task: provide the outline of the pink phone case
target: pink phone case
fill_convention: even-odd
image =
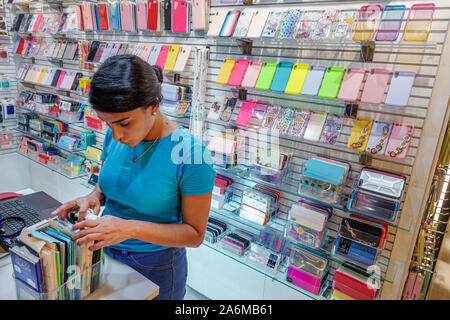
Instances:
[[[181,33],[187,33],[188,31],[187,27],[188,19],[188,9],[186,0],[172,0],[172,32]]]
[[[179,52],[176,63],[173,70],[175,72],[183,72],[185,69],[186,64],[189,58],[192,46],[183,45],[182,46]]]
[[[409,124],[398,123],[394,123],[392,127],[388,142],[386,149],[385,155],[390,158],[394,158],[403,159],[405,158],[408,150],[410,140],[412,139],[413,131],[414,127]],[[396,155],[393,152],[403,144],[404,145],[404,149]]]
[[[66,74],[66,71],[65,70],[61,70],[61,72],[56,85],[55,87],[58,88],[60,88],[62,82]]]
[[[76,12],[78,27],[79,30],[84,30],[83,16],[82,13],[82,4],[76,4]]]
[[[242,81],[241,86],[245,88],[254,88],[260,73],[263,63],[263,61],[257,60],[255,61],[250,61],[246,72]]]
[[[243,127],[247,127],[247,125],[251,117],[254,108],[256,104],[256,102],[249,100],[245,100],[244,102],[243,100],[239,113],[235,122],[235,125]]]
[[[43,17],[43,14],[39,14],[37,17],[37,18],[32,31],[33,33],[37,32],[38,29]]]
[[[156,62],[156,65],[160,66],[162,70],[163,69],[164,71],[164,68],[168,53],[169,53],[170,46],[166,45],[162,45],[161,48],[158,58]]]
[[[137,2],[136,4],[136,8],[137,14],[136,12],[137,24],[137,29],[140,30],[146,30],[147,28],[147,16],[148,10],[147,3],[145,2]]]
[[[207,9],[207,0],[192,0],[192,26],[193,30],[199,31],[203,31],[206,30],[206,25],[207,19],[206,21]]]
[[[92,5],[89,3],[84,3],[82,4],[83,22],[84,26],[84,30],[92,30],[94,29],[93,18],[92,9]]]
[[[75,72],[71,72],[68,80],[65,87],[63,88],[69,90],[70,90],[72,86],[77,73],[77,72],[73,71]]]
[[[230,78],[227,85],[239,87],[241,84],[244,76],[247,70],[249,62],[247,59],[237,59],[234,67],[230,76]]]
[[[321,279],[318,277],[304,271],[296,268],[292,266],[290,266],[288,270],[287,277],[292,280],[292,283],[314,294],[318,294],[320,289]]]
[[[387,69],[373,68],[369,72],[364,88],[361,98],[361,102],[365,103],[374,104],[379,104],[383,103],[386,89],[389,81],[391,77],[391,71]]]
[[[361,68],[348,68],[344,76],[339,93],[337,99],[345,101],[357,101],[360,93],[361,85],[363,81],[365,76],[366,70]]]
[[[140,55],[140,58],[145,61],[147,61],[150,55],[151,49],[152,49],[152,45],[147,44],[145,45],[144,45],[143,49]]]
[[[128,1],[122,1],[124,2],[120,2],[121,24],[122,30],[125,31],[129,32],[133,31],[132,22],[132,4]]]

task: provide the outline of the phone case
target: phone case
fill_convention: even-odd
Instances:
[[[384,121],[374,120],[368,141],[367,143],[366,152],[372,154],[376,154],[383,155],[385,152],[390,133],[391,133],[392,123],[388,121]]]
[[[233,59],[226,58],[223,62],[220,70],[218,75],[216,79],[216,83],[221,84],[227,84],[230,78],[233,69],[237,60]]]
[[[127,1],[123,1],[121,2],[120,3],[120,13],[121,27],[123,31],[132,32],[134,31],[133,24],[133,12],[132,14],[133,7],[131,2]]]
[[[262,33],[261,37],[265,37],[272,38],[276,37],[281,26],[281,22],[285,17],[287,13],[285,10],[275,10],[277,11],[272,11],[268,17],[266,24]]]
[[[227,14],[227,15],[220,31],[219,36],[224,37],[231,37],[231,35],[232,35],[237,22],[241,11],[239,10],[230,10]]]
[[[111,28],[113,30],[121,30],[120,17],[120,6],[119,2],[109,2],[109,12]]]
[[[175,65],[173,69],[174,72],[183,72],[185,69],[185,67],[189,58],[192,46],[183,45],[180,50],[178,54],[178,56]]]
[[[328,114],[324,125],[320,139],[320,142],[323,143],[334,145],[336,142],[342,128],[344,118],[342,116],[333,114]]]
[[[271,61],[267,61],[265,62],[264,62],[262,67],[257,81],[255,85],[255,89],[262,90],[269,90],[277,68],[277,62]]]
[[[114,45],[113,43],[109,42],[106,46],[102,55],[99,62],[102,63],[107,59],[110,57],[111,51]]]
[[[69,90],[70,90],[72,86],[76,76],[76,72],[71,72],[65,86],[62,88]]]
[[[301,13],[300,9],[291,9],[289,11],[284,19],[280,29],[279,36],[280,39],[291,39],[294,37],[294,33]]]
[[[165,64],[165,66],[164,70],[169,71],[173,71],[175,65],[180,51],[181,47],[180,45],[170,45],[169,50]]]
[[[415,4],[411,6],[408,18],[406,24],[403,36],[403,41],[417,41],[424,42],[428,40],[431,28],[431,26],[435,9],[435,3],[424,3],[422,4]]]
[[[306,111],[298,110],[300,111],[295,111],[291,125],[289,129],[289,134],[293,136],[301,138],[302,136],[303,138],[308,123],[310,115],[310,111]]]
[[[49,70],[48,68],[45,72],[44,76],[41,82],[42,84],[46,85],[50,76],[51,72],[50,68]]]
[[[377,33],[375,39],[377,41],[396,41],[398,37],[399,33],[403,20],[404,14],[406,9],[406,5],[386,5],[383,9],[380,20]]]
[[[282,109],[281,109],[276,120],[275,127],[278,130],[280,134],[287,134],[292,122],[295,113],[294,109],[290,108],[284,108]]]
[[[229,11],[231,11],[228,9],[218,9],[212,16],[211,20],[207,34],[207,36],[212,37],[218,36],[222,29],[222,27],[224,23]]]
[[[45,81],[45,85],[50,86],[51,86],[52,83],[57,71],[56,69],[52,69],[48,78],[46,82]]]
[[[67,72],[65,73],[67,74],[65,74],[63,79],[59,87],[59,88],[64,89],[67,84],[68,81],[70,77],[71,73]]]
[[[374,104],[379,104],[383,103],[386,89],[389,81],[391,77],[391,71],[387,69],[373,68],[369,72],[361,97],[361,102],[365,103]]]
[[[254,11],[253,16],[250,23],[246,37],[249,38],[259,38],[261,35],[266,23],[267,19],[269,15],[270,11],[266,9],[258,9]]]
[[[59,59],[62,59],[64,54],[64,52],[67,46],[68,42],[67,40],[63,40],[61,44],[61,48],[60,46],[59,50],[57,54],[57,58]]]
[[[356,18],[358,13],[357,12],[349,11],[339,11],[338,16],[335,21],[334,26],[331,28],[333,29],[332,34],[332,38],[337,39],[346,39],[350,38],[351,32],[355,23]]]
[[[355,118],[354,124],[348,143],[347,147],[352,150],[360,151],[361,152],[365,152],[373,123],[372,119],[359,118]]]
[[[228,85],[237,87],[241,86],[242,81],[245,74],[247,70],[249,63],[249,61],[245,59],[236,59],[236,62],[233,69],[228,82]]]
[[[147,23],[147,29],[154,31],[160,31],[160,4],[159,0],[148,0],[148,4]]]
[[[355,28],[353,36],[353,41],[372,41],[374,38],[379,19],[382,11],[382,5],[367,5],[360,8]]]
[[[385,154],[388,157],[393,158],[404,159],[406,156],[410,141],[411,141],[413,133],[413,126],[409,124],[398,123],[394,123],[392,127],[391,132]]]
[[[98,49],[100,45],[100,42],[98,41],[93,41],[91,45],[91,47],[86,61],[93,61],[93,60],[95,57]]]
[[[309,69],[309,65],[307,64],[294,64],[291,72],[284,92],[290,94],[300,94],[305,80]]]
[[[315,29],[311,37],[313,41],[314,40],[323,40],[328,38],[330,34],[333,22],[334,22],[339,12],[335,9],[330,8],[323,10],[320,14],[320,15],[315,26]]]
[[[259,76],[261,69],[263,65],[263,61],[257,60],[252,60],[254,61],[250,61],[246,72],[242,81],[241,86],[245,88],[254,88]]]
[[[231,119],[232,115],[233,115],[234,109],[237,103],[237,99],[235,98],[227,98],[226,101],[224,109],[220,117],[220,120],[227,122]]]
[[[163,45],[160,50],[157,61],[156,60],[156,65],[160,66],[163,71],[166,62],[170,47],[169,45]]]
[[[55,48],[51,56],[51,57],[56,58],[62,45],[62,41],[58,41],[56,44]]]
[[[247,127],[247,125],[249,121],[256,103],[256,102],[250,100],[246,100],[242,102],[240,111],[235,122],[235,126]]]
[[[108,4],[106,3],[98,3],[97,6],[98,15],[99,27],[100,30],[105,31],[110,29],[109,22],[109,17],[108,10],[109,12]]]
[[[164,26],[164,30],[166,30],[170,31],[172,27],[171,17],[172,11],[172,0],[163,0],[163,3],[159,4],[163,7],[162,10],[164,12],[160,13],[163,14]]]
[[[43,17],[43,14],[39,14],[36,16],[36,20],[32,29],[32,32],[35,33],[37,32]]]
[[[148,19],[147,21],[148,8],[147,3],[142,1],[138,1],[137,3],[136,1],[136,22],[137,30],[147,30],[147,25]]]
[[[301,92],[302,95],[306,95],[313,96],[317,95],[321,86],[323,77],[325,73],[326,67],[317,65],[311,65],[305,79]]]
[[[186,0],[172,0],[172,32],[177,33],[188,33],[189,31],[189,25],[190,23],[188,14],[189,14],[188,4]]]
[[[407,106],[413,85],[415,77],[415,72],[407,71],[394,71],[392,76],[390,85],[386,95],[385,104],[387,105],[398,106],[402,107]]]
[[[144,45],[142,50],[139,56],[142,60],[147,61],[148,61],[152,48],[152,45],[148,44]]]
[[[310,115],[308,123],[303,137],[307,140],[316,142],[320,139],[325,122],[327,118],[327,114],[328,113],[324,112],[313,111]]]
[[[193,30],[200,31],[206,31],[207,20],[208,6],[208,1],[206,0],[192,0],[192,26]]]
[[[95,62],[99,62],[101,58],[106,47],[106,43],[102,42],[103,43],[100,43],[99,47],[93,60]]]
[[[250,118],[247,124],[247,127],[251,129],[257,130],[260,128],[263,121],[269,105],[267,103],[261,102],[256,102]]]
[[[89,31],[94,30],[94,26],[93,15],[92,7],[90,3],[83,3],[82,6],[83,21],[84,29],[85,30]]]
[[[39,74],[39,75],[36,82],[38,83],[42,83],[43,81],[43,79],[47,70],[46,68],[42,68],[40,73]]]
[[[149,64],[151,65],[155,65],[158,59],[160,51],[162,47],[161,45],[154,45],[152,48],[148,61]]]
[[[98,12],[98,5],[96,4],[92,4],[93,16],[94,26],[94,30],[100,31],[100,26]]]
[[[56,88],[60,88],[66,74],[66,70],[61,70],[61,72],[59,76],[58,80],[56,84]]]
[[[293,63],[291,62],[279,62],[274,76],[269,90],[279,92],[284,92],[286,88],[293,67]]]
[[[242,10],[238,21],[235,28],[233,35],[233,37],[238,38],[245,38],[247,35],[248,31],[253,15],[255,11],[253,9],[245,8],[246,9]]]
[[[365,76],[366,70],[361,68],[348,68],[345,73],[337,98],[340,100],[354,102],[358,100],[360,93],[361,86]]]
[[[328,66],[324,75],[322,83],[319,91],[318,96],[323,98],[334,99],[337,97],[345,72],[345,68],[338,66]]]

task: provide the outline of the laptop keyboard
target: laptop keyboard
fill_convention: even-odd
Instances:
[[[24,202],[19,199],[13,199],[15,200],[4,202],[0,202],[0,215],[2,218],[13,217],[20,217],[24,219],[27,227],[28,227],[42,221],[37,210],[30,207]]]

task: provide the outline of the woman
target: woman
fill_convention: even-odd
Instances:
[[[160,286],[159,299],[180,299],[184,298],[187,273],[187,263],[185,247],[197,247],[202,243],[206,227],[215,175],[210,154],[201,142],[193,137],[187,130],[166,118],[158,109],[161,98],[162,71],[159,67],[150,65],[136,56],[124,55],[109,58],[100,67],[91,81],[90,103],[100,118],[109,125],[104,141],[102,157],[103,165],[97,185],[92,193],[64,204],[53,213],[65,219],[73,209],[79,208],[78,223],[74,225],[73,230],[83,229],[72,238],[80,244],[93,240],[97,241],[89,250],[103,249],[111,256],[129,265]],[[106,205],[101,218],[95,220],[84,220],[89,207],[98,215],[102,202]]]

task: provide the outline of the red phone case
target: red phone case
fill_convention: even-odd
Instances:
[[[147,28],[150,30],[156,31],[157,29],[157,24],[158,20],[159,10],[158,0],[148,0],[148,9],[147,24]]]
[[[156,62],[156,65],[160,66],[162,70],[163,69],[164,71],[164,68],[168,53],[169,53],[170,46],[166,45],[162,45],[161,48],[158,58]]]
[[[229,80],[228,85],[237,87],[241,85],[243,79],[248,67],[249,63],[250,62],[246,59],[237,59]]]
[[[16,50],[15,54],[21,54],[22,51],[24,46],[25,41],[24,38],[21,38],[19,42],[19,44]]]
[[[373,300],[376,295],[376,290],[370,287],[364,282],[359,281],[347,275],[339,270],[337,270],[334,275],[333,287],[340,292],[345,294],[357,300]]]
[[[108,9],[108,5],[105,3],[101,3],[97,5],[99,24],[100,30],[106,31],[104,30],[109,30],[108,15],[107,11]]]

